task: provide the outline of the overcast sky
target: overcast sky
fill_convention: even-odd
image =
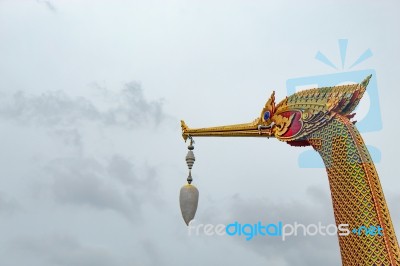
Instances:
[[[302,1],[178,1],[0,0],[0,264],[7,266],[28,265],[32,266],[221,265],[333,265],[341,265],[337,237],[299,237],[283,242],[279,239],[259,238],[247,242],[241,237],[220,236],[189,236],[178,207],[179,188],[186,183],[187,167],[184,159],[187,149],[181,137],[180,118],[191,127],[197,127],[249,122],[256,119],[273,89],[278,101],[287,95],[286,81],[291,78],[330,74],[349,71],[349,66],[368,48],[374,55],[350,70],[375,69],[383,128],[377,131],[362,133],[366,143],[380,149],[382,159],[377,168],[397,233],[400,232],[400,199],[398,171],[397,110],[400,97],[398,76],[400,71],[399,3],[395,1]],[[298,164],[299,155],[308,148],[296,148],[272,139],[207,139],[196,139],[193,179],[201,194],[195,223],[227,224],[236,221],[244,223],[273,222],[334,223],[328,180],[324,169],[301,168]],[[345,68],[341,68],[338,39],[349,39]],[[334,69],[314,59],[319,50],[340,68]]]

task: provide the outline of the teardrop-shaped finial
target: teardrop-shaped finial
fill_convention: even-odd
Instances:
[[[180,193],[179,202],[180,200],[180,205],[182,216],[186,224],[188,225],[191,220],[193,220],[194,217],[197,210],[199,196],[199,192],[197,188],[193,185],[189,184],[186,184],[181,188]]]

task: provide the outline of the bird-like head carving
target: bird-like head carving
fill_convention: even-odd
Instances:
[[[358,104],[364,93],[371,77],[369,75],[365,80],[358,84],[345,85],[311,89],[298,92],[285,98],[277,104],[275,102],[275,92],[272,93],[261,112],[260,116],[250,123],[204,128],[192,129],[188,128],[184,121],[181,121],[182,133],[185,140],[190,136],[209,136],[232,137],[237,136],[260,137],[273,137],[293,145],[300,146],[308,145],[307,140],[307,136],[320,128],[336,116],[341,116],[350,119],[355,115],[352,113]]]

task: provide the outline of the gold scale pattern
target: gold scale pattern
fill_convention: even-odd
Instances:
[[[351,233],[347,236],[338,236],[343,266],[385,265],[400,266],[400,251],[388,209],[376,170],[368,151],[357,129],[347,117],[336,114],[334,118],[322,128],[307,136],[311,145],[319,152],[325,164],[328,175],[336,224],[349,224],[349,229],[365,226],[381,226],[383,230],[383,236],[368,236],[364,234],[360,235]]]
[[[186,141],[188,136],[241,136],[274,137],[293,146],[302,146],[310,144],[319,152],[325,164],[328,175],[336,224],[348,224],[350,231],[354,228],[376,226],[383,228],[383,236],[359,235],[351,233],[347,236],[338,236],[343,266],[388,266],[400,266],[400,253],[398,244],[378,175],[372,160],[361,136],[356,128],[350,120],[354,116],[353,111],[362,97],[371,77],[369,76],[359,84],[312,89],[299,92],[287,97],[275,106],[275,98],[273,93],[262,111],[261,116],[251,123],[218,127],[195,129],[189,129],[182,120],[183,137]],[[292,115],[284,116],[285,112],[301,113],[301,119]],[[286,132],[295,132],[295,125],[301,125],[301,130],[286,136]],[[271,116],[268,120],[263,119],[267,110]]]

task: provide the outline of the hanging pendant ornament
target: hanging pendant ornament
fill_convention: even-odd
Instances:
[[[186,157],[186,162],[189,170],[189,174],[187,180],[187,184],[182,187],[180,191],[180,195],[179,199],[182,216],[187,226],[194,217],[197,209],[199,196],[199,191],[195,186],[191,184],[193,180],[191,173],[192,168],[195,160],[195,157],[193,152],[194,146],[193,147],[194,141],[189,135],[190,143],[187,150],[189,150]]]

